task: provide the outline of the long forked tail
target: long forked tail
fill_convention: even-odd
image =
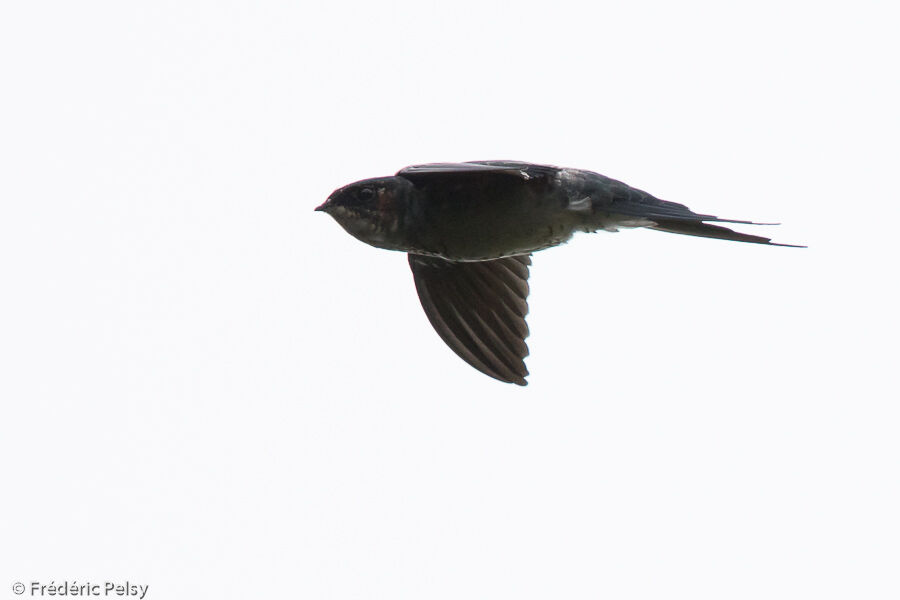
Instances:
[[[769,238],[737,232],[718,224],[714,225],[709,222],[748,225],[774,225],[774,223],[758,223],[750,221],[727,219],[708,214],[696,213],[683,204],[659,199],[646,192],[598,174],[593,174],[591,179],[593,186],[591,195],[593,208],[607,214],[628,216],[651,222],[646,227],[672,233],[734,241],[778,246],[805,247],[796,245],[773,243]]]
[[[672,233],[734,241],[778,246],[795,247],[807,247],[800,245],[784,244],[771,242],[770,238],[737,232],[724,226],[714,225],[697,220],[671,219],[652,217],[653,221],[656,225],[649,228]],[[743,222],[740,223],[751,224],[759,224],[761,223]]]

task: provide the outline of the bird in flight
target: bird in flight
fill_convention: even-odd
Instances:
[[[349,234],[375,247],[406,252],[422,307],[436,332],[457,355],[480,372],[503,382],[527,385],[524,358],[528,355],[526,323],[529,267],[532,253],[564,243],[576,232],[616,231],[620,228],[644,227],[667,232],[735,241],[780,246],[763,237],[738,232],[716,223],[761,224],[695,213],[684,205],[663,200],[595,172],[514,161],[477,161],[461,163],[440,163],[408,166],[393,176],[367,179],[337,189],[315,210],[329,213]]]

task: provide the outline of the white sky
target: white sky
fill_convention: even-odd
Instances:
[[[178,2],[17,2],[0,8],[0,202],[2,418],[0,442],[0,586],[16,582],[121,581],[150,585],[148,598],[791,598],[897,598],[900,593],[900,410],[897,374],[898,56],[896,21],[884,2],[590,3],[388,2]],[[404,255],[367,248],[314,208],[339,185],[423,162],[504,158],[592,169],[702,212],[784,224],[759,231],[810,249],[769,248],[641,231],[580,236],[567,246],[536,254],[532,271],[530,384],[526,389],[494,382],[460,361],[435,335],[419,305]]]

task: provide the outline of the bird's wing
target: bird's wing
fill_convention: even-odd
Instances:
[[[456,262],[423,255],[409,254],[408,258],[421,304],[431,324],[447,345],[459,356],[474,368],[500,381],[525,385],[528,372],[523,360],[528,354],[528,348],[524,340],[529,334],[526,322],[530,254],[477,262]]]
[[[413,181],[419,178],[444,175],[452,175],[457,176],[493,174],[517,177],[527,181],[544,177],[557,171],[557,167],[548,166],[516,161],[475,161],[460,163],[434,163],[408,166],[400,170],[397,175]]]

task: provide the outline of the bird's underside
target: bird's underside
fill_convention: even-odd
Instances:
[[[411,188],[405,209],[406,229],[397,234],[398,226],[385,227],[371,240],[367,229],[342,223],[350,233],[375,246],[406,251],[421,304],[434,329],[449,347],[468,364],[487,375],[504,382],[527,385],[524,359],[530,351],[526,347],[530,253],[565,242],[576,231],[616,230],[621,227],[645,227],[666,232],[775,246],[769,238],[734,231],[720,223],[759,224],[696,213],[681,204],[665,201],[623,183],[592,172],[512,161],[480,161],[468,163],[441,163],[411,166],[400,170],[395,177],[361,181],[351,185],[364,185],[372,181],[390,180],[390,186]]]

